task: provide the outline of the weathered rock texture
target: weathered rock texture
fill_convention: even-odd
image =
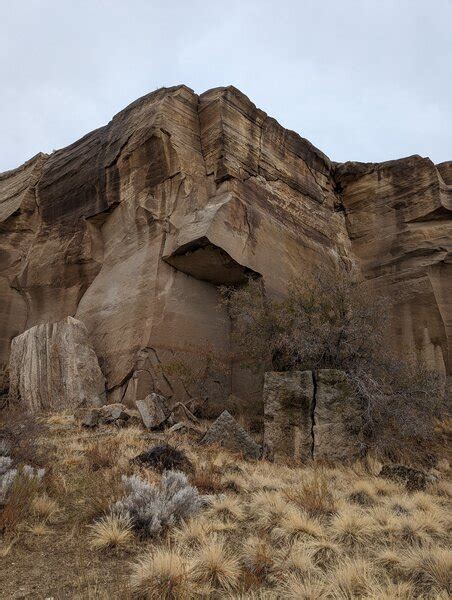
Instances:
[[[347,383],[346,374],[342,371],[327,369],[314,371],[266,372],[264,382],[264,449],[268,458],[276,460],[287,459],[297,462],[305,462],[311,459],[318,459],[332,461],[352,461],[360,455],[360,435],[362,427],[362,413]]]
[[[136,406],[140,414],[146,428],[151,429],[157,429],[163,425],[168,420],[171,415],[171,411],[168,406],[165,398],[155,393],[152,393],[143,400],[136,400]]]
[[[100,405],[105,402],[105,380],[99,366],[96,355],[89,340],[85,325],[70,316],[59,322],[44,324],[35,326],[13,339],[11,350],[10,371],[10,389],[11,397],[24,403],[31,411],[73,409],[83,406]]]
[[[207,431],[201,441],[202,444],[211,444],[221,446],[250,458],[259,458],[261,452],[261,448],[252,438],[237,422],[228,411],[224,410],[221,414]]]
[[[313,446],[313,422],[312,417],[314,409],[314,386],[313,375],[311,371],[292,371],[290,372],[266,372],[264,380],[264,446],[266,454],[269,458],[277,460],[287,458],[303,462],[312,458]]]
[[[390,342],[404,353],[419,352],[428,365],[450,374],[452,369],[452,179],[451,163],[443,163],[437,167],[427,158],[413,157],[377,164],[347,163],[337,166],[335,175],[346,217],[347,228],[352,244],[352,250],[365,277],[374,281],[377,289],[394,301],[392,337]]]
[[[354,398],[347,382],[346,374],[342,371],[331,369],[322,369],[315,372],[315,408],[313,412],[313,458],[331,461],[350,461],[359,457],[360,451],[360,433],[362,426],[362,413],[357,402]]]
[[[378,165],[354,163],[335,165],[309,142],[282,127],[233,87],[213,89],[199,96],[185,86],[159,90],[132,103],[108,124],[67,147],[48,156],[40,154],[18,169],[0,175],[0,363],[7,363],[12,338],[35,325],[54,322],[71,315],[86,325],[107,382],[108,398],[131,406],[154,391],[173,401],[207,395],[213,412],[218,412],[231,393],[251,403],[261,401],[262,378],[242,370],[231,358],[230,325],[226,312],[218,306],[217,284],[239,282],[250,272],[261,274],[269,296],[283,294],[291,277],[340,260],[357,259],[365,277],[372,279],[395,301],[393,341],[404,354],[419,349],[433,366],[450,372],[452,323],[451,287],[451,171],[449,162],[435,167],[431,161],[417,156]],[[179,365],[188,365],[195,376],[185,374]]]

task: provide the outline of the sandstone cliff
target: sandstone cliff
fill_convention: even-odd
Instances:
[[[261,274],[269,294],[283,294],[291,277],[335,261],[356,259],[365,277],[370,278],[394,301],[394,344],[403,352],[420,351],[433,367],[450,372],[452,336],[452,220],[452,163],[432,164],[430,160],[416,156],[380,164],[333,164],[324,154],[294,132],[286,130],[233,87],[212,89],[199,96],[185,86],[161,89],[134,102],[104,126],[66,148],[47,155],[40,154],[17,169],[0,175],[0,365],[8,360],[12,338],[35,325],[57,321],[71,315],[85,324],[107,383],[109,400],[131,403],[154,390],[176,400],[205,392],[214,407],[223,406],[231,393],[251,403],[261,397],[262,379],[242,370],[231,357],[230,321],[219,304],[218,285],[244,281],[249,272]],[[181,375],[180,362],[191,369],[193,376]]]

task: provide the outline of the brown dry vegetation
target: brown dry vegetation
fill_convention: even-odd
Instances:
[[[452,555],[450,545],[451,525],[451,489],[447,462],[443,461],[439,481],[424,492],[409,493],[400,485],[377,477],[379,463],[370,460],[345,468],[284,465],[260,461],[248,462],[221,449],[199,447],[191,438],[150,434],[139,428],[117,429],[109,425],[94,431],[82,430],[70,415],[52,415],[40,418],[42,426],[33,441],[40,463],[48,469],[42,483],[24,489],[20,480],[2,517],[0,598],[172,598],[294,598],[365,599],[396,598],[448,598],[451,591]],[[137,474],[155,483],[162,476],[129,460],[162,440],[176,445],[188,455],[196,470],[188,477],[206,493],[220,494],[213,504],[185,523],[169,529],[160,540],[140,540],[126,520],[107,514],[111,503],[122,495],[121,474]],[[4,410],[0,418],[8,419]]]

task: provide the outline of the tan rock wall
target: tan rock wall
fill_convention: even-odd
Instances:
[[[392,344],[404,356],[418,354],[432,367],[444,372],[451,373],[452,341],[451,308],[452,286],[452,187],[446,184],[439,171],[429,159],[414,156],[404,159],[378,164],[348,163],[338,166],[336,171],[353,251],[365,277],[375,282],[377,289],[393,303]]]

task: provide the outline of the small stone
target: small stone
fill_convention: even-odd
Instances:
[[[198,418],[187,408],[185,404],[181,403],[177,403],[172,410],[172,415],[176,422],[182,421],[190,421],[193,423],[199,423]]]
[[[187,421],[179,422],[174,425],[168,429],[168,433],[187,433],[191,432],[195,433],[200,434],[204,433],[202,429],[198,427]]]

